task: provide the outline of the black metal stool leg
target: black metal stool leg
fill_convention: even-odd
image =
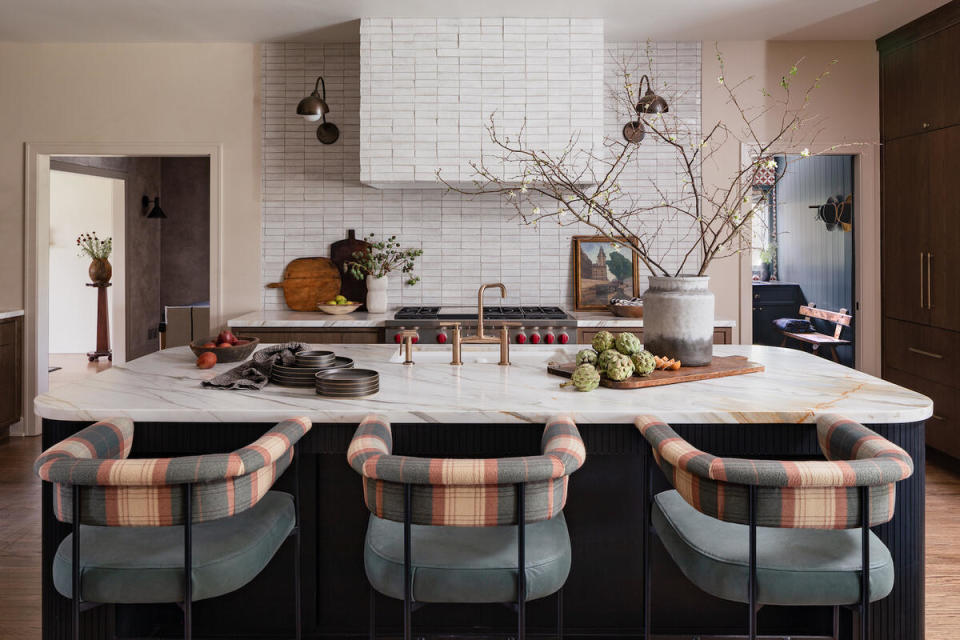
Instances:
[[[564,615],[563,592],[562,586],[557,593],[557,636],[558,640],[563,640],[564,630]]]
[[[518,538],[517,608],[518,640],[525,640],[525,625],[526,583],[525,560],[525,486],[522,482],[516,485],[517,506]]]
[[[300,490],[299,457],[300,452],[298,446],[294,445],[293,459],[294,473],[294,489],[295,523],[294,536],[295,534],[294,573],[295,595],[295,634],[296,640],[302,640],[302,606],[301,583],[301,545]]]
[[[412,511],[412,488],[410,484],[404,484],[404,597],[403,612],[404,616],[403,627],[404,640],[412,640],[412,574],[411,539]]]
[[[860,626],[860,640],[868,640],[870,636],[870,575],[869,524],[870,520],[869,487],[865,486],[859,488],[859,499],[861,511],[861,543],[862,547],[861,570]]]
[[[652,624],[652,596],[650,550],[650,519],[652,504],[652,497],[653,459],[649,447],[644,447],[645,453],[644,457],[646,470],[643,476],[642,533],[643,591],[643,634],[644,640],[650,640]]]
[[[369,585],[369,625],[368,634],[369,640],[376,640],[376,593],[373,587]]]
[[[73,485],[72,490],[72,563],[71,567],[72,575],[71,607],[72,629],[72,640],[80,640],[80,608],[81,596],[80,573],[80,511],[81,501],[79,485]]]
[[[749,495],[749,572],[748,581],[749,625],[748,634],[749,640],[756,640],[757,634],[757,537],[757,487],[751,485],[748,489]]]
[[[184,602],[183,610],[184,616],[184,639],[192,640],[192,510],[192,484],[184,484],[183,492],[184,508]]]

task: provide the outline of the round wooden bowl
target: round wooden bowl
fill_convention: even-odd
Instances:
[[[639,318],[643,317],[643,305],[609,305],[608,308],[613,314],[620,317]]]
[[[336,305],[318,304],[318,308],[319,310],[332,315],[342,315],[354,312],[362,306],[361,302],[356,304],[348,305]]]
[[[203,353],[210,352],[216,355],[218,363],[223,363],[238,362],[247,359],[256,349],[260,342],[260,339],[256,337],[251,338],[249,337],[237,336],[239,340],[247,340],[247,344],[242,344],[230,347],[205,347],[199,346],[211,342],[216,342],[216,335],[212,337],[195,341],[189,345],[194,354],[199,357]]]

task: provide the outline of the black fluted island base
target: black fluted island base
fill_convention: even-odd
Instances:
[[[640,638],[642,627],[641,501],[643,464],[641,436],[632,425],[579,425],[588,450],[587,464],[571,479],[566,515],[573,546],[573,566],[564,592],[566,637]],[[304,627],[305,637],[359,637],[367,635],[368,590],[361,557],[367,517],[359,477],[346,465],[345,452],[355,425],[317,424],[302,442],[303,555]],[[909,452],[915,461],[915,475],[898,485],[895,520],[874,529],[894,554],[896,583],[890,596],[872,606],[873,640],[924,640],[924,423],[868,425]],[[194,638],[292,638],[294,607],[289,574],[293,544],[287,544],[259,577],[236,593],[194,604]],[[683,577],[657,541],[653,539],[654,635],[688,637],[701,634],[742,635],[747,631],[744,605],[721,601],[698,590]],[[395,452],[429,456],[487,457],[538,454],[542,425],[394,424]],[[813,424],[714,424],[673,426],[694,445],[718,455],[812,459],[820,455]],[[249,443],[272,425],[252,423],[137,423],[132,456],[141,457],[229,451]],[[175,605],[122,605],[101,607],[82,613],[82,638],[182,637],[181,614]],[[427,605],[413,614],[414,635],[457,634],[513,636],[516,614],[496,605]],[[53,553],[70,528],[53,518],[51,485],[43,483],[43,639],[68,639],[70,630],[69,602],[54,590],[51,571]],[[768,607],[759,613],[762,636],[830,636],[831,608]],[[527,610],[528,634],[553,637],[556,622],[553,598],[531,602]],[[378,598],[379,637],[398,637],[401,627],[400,602]],[[43,419],[43,447],[48,447],[89,424]],[[849,635],[850,616],[844,611],[841,632]],[[277,488],[289,487],[290,477],[283,477]],[[656,480],[666,489],[664,477],[655,469]]]

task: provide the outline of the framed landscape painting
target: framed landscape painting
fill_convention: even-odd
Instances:
[[[638,296],[638,278],[639,262],[635,254],[624,244],[617,244],[602,236],[575,236],[573,240],[575,304],[576,310],[607,310],[609,300],[614,297],[629,298]]]

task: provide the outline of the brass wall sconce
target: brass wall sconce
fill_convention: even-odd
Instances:
[[[315,83],[315,87],[309,96],[305,97],[298,103],[296,113],[304,118],[308,122],[322,121],[317,130],[316,135],[320,142],[327,145],[335,143],[339,137],[339,129],[335,124],[327,122],[325,116],[330,111],[325,96],[325,82],[321,75]]]
[[[644,81],[648,84],[646,91],[635,106],[635,110],[638,115],[665,113],[669,111],[669,106],[665,99],[655,93],[652,89],[650,79],[645,73],[641,78],[638,89],[642,90]],[[637,120],[629,122],[624,125],[622,133],[625,140],[632,143],[639,143],[645,138],[645,129],[642,120],[638,118]]]

